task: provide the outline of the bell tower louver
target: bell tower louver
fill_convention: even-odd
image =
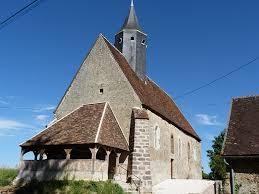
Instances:
[[[144,80],[146,76],[146,56],[147,40],[147,36],[142,30],[142,29],[139,24],[138,19],[136,14],[133,0],[131,2],[131,4],[129,14],[125,20],[125,21],[120,31],[116,34],[115,39],[115,45],[118,50],[120,50],[123,55],[124,55],[131,67],[140,79]]]

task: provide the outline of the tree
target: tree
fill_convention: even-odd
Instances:
[[[223,144],[225,132],[225,130],[224,129],[218,136],[214,138],[212,148],[211,150],[207,150],[207,156],[208,156],[210,160],[209,165],[211,169],[211,171],[209,174],[210,179],[217,180],[224,180],[226,176],[226,165],[222,156],[221,157],[221,152]]]

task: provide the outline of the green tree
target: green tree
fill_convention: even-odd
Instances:
[[[208,156],[210,160],[209,165],[211,169],[211,171],[209,175],[210,179],[217,180],[224,180],[226,176],[226,165],[222,156],[221,157],[221,152],[223,144],[225,132],[225,130],[224,129],[218,136],[214,138],[212,148],[211,150],[207,150],[207,156]]]

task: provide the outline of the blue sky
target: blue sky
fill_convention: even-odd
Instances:
[[[56,0],[56,1],[45,0],[42,4],[17,20],[0,30],[0,108],[0,166],[15,166],[19,159],[19,144],[39,131],[52,119],[52,113],[87,53],[100,33],[104,34],[110,41],[114,41],[114,35],[120,28],[128,11],[130,2],[126,0],[96,1],[87,0],[67,1]],[[238,0],[219,1],[198,0],[194,1],[188,0],[162,0],[158,1],[135,1],[136,9],[141,25],[149,36],[148,57],[148,75],[173,97],[177,96],[212,80],[246,63],[259,55],[259,14],[258,10],[259,2],[255,0],[248,1]],[[209,171],[206,150],[210,148],[213,137],[226,127],[229,113],[231,98],[237,96],[255,95],[259,93],[259,61],[256,62],[232,75],[196,93],[177,100],[179,106],[184,114],[202,138],[202,155],[204,170]],[[0,21],[30,2],[29,0],[2,0],[0,7]],[[20,109],[27,106],[31,109]]]

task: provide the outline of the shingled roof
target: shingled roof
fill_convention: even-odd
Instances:
[[[101,103],[97,104],[83,105],[68,115],[56,122],[52,125],[39,134],[22,144],[21,147],[29,147],[61,145],[72,145],[95,144],[99,144],[128,151],[128,144],[118,123],[108,103]]]
[[[172,123],[179,128],[184,132],[193,137],[199,141],[201,140],[195,131],[190,124],[185,118],[177,106],[171,98],[151,80],[146,77],[146,80],[143,81],[139,79],[135,73],[131,68],[127,61],[120,51],[116,49],[113,45],[110,44],[108,40],[103,37],[107,45],[112,53],[114,58],[120,66],[120,67],[132,86],[135,91],[139,97],[144,107],[145,107],[162,117],[169,122]]]
[[[254,96],[250,97],[245,97],[233,99],[231,112],[229,124],[226,136],[225,141],[223,152],[223,156],[248,156],[259,155],[259,96]]]

